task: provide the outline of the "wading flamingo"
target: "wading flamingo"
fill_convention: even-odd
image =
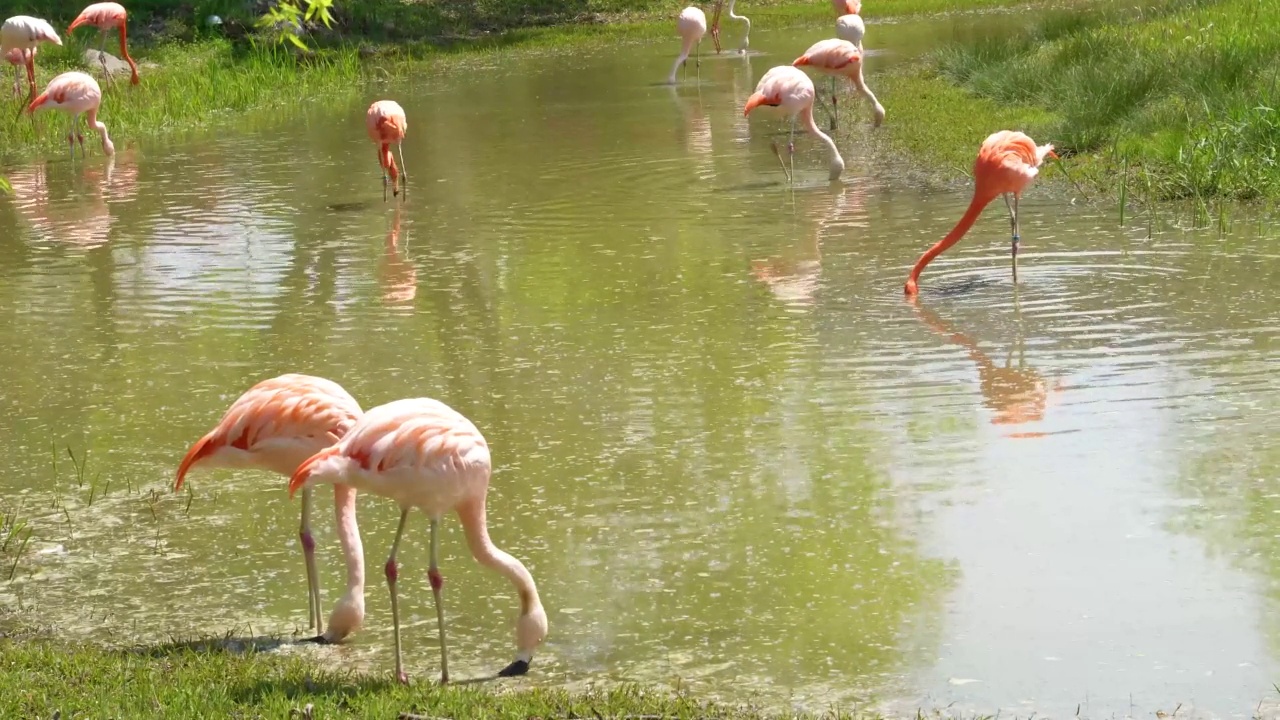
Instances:
[[[885,109],[865,83],[862,66],[862,53],[855,44],[838,38],[819,41],[813,45],[800,57],[793,62],[794,67],[810,67],[824,74],[830,75],[834,84],[836,77],[846,77],[853,83],[855,90],[870,102],[874,111],[874,127],[879,127],[885,118]],[[835,126],[836,108],[836,95],[833,87],[832,99],[833,107],[832,125]]]
[[[829,151],[829,179],[835,181],[844,170],[844,162],[834,141],[819,129],[813,119],[813,106],[815,91],[812,80],[802,71],[792,66],[777,66],[768,70],[756,86],[756,91],[747,99],[743,115],[749,115],[753,110],[762,105],[781,109],[782,113],[790,118],[791,130],[788,149],[793,171],[788,172],[785,162],[782,167],[790,180],[793,176],[794,131],[797,115],[801,119],[806,129],[826,145]],[[781,164],[782,160],[775,141],[771,146]]]
[[[407,129],[407,120],[403,109],[396,101],[380,100],[371,104],[366,113],[366,124],[369,137],[379,146],[378,151],[379,164],[383,171],[384,203],[387,199],[386,192],[389,172],[393,197],[404,191],[407,180],[407,173],[404,168],[402,145]],[[390,145],[395,142],[402,166],[398,170],[390,150]],[[397,177],[401,178],[397,187]]]
[[[836,36],[841,39],[846,40],[854,44],[860,52],[864,51],[863,40],[865,33],[865,25],[859,14],[849,13],[836,18]]]
[[[535,650],[547,634],[547,618],[532,576],[521,562],[492,544],[486,525],[486,501],[491,471],[490,453],[486,440],[469,420],[443,403],[426,397],[396,401],[370,409],[337,445],[319,452],[299,466],[290,481],[290,493],[316,484],[345,482],[356,488],[390,498],[400,506],[400,520],[385,568],[392,608],[396,679],[407,682],[402,663],[397,591],[397,552],[411,510],[418,507],[430,518],[430,562],[428,574],[433,593],[439,627],[442,683],[448,683],[447,649],[441,592],[444,581],[439,571],[439,527],[442,516],[454,509],[458,515],[471,553],[479,563],[505,576],[517,589],[521,607],[516,629],[517,651],[516,660],[499,673],[500,677],[526,674]]]
[[[61,47],[62,41],[49,23],[41,19],[21,15],[8,18],[0,28],[0,53],[7,55],[12,49],[29,50],[34,51],[40,42],[50,42]],[[29,97],[35,94],[35,73],[34,68],[35,52],[23,53],[27,71],[29,90]]]
[[[191,446],[178,468],[174,490],[179,491],[189,470],[219,468],[246,468],[266,470],[290,477],[300,464],[319,450],[330,447],[348,433],[362,414],[358,403],[341,385],[325,379],[301,374],[286,374],[257,383],[233,402],[216,427]],[[364,556],[355,513],[356,490],[350,486],[334,484],[334,497],[337,532],[347,569],[347,592],[334,606],[327,629],[322,626],[319,583],[315,557],[315,543],[310,530],[311,490],[303,491],[300,530],[308,583],[309,624],[321,634],[310,640],[321,643],[338,642],[359,628],[364,618]]]
[[[70,151],[73,160],[76,141],[79,141],[83,157],[85,152],[83,135],[78,132],[80,114],[85,114],[89,125],[101,135],[104,154],[111,156],[115,151],[106,126],[97,117],[102,95],[98,83],[88,74],[77,71],[70,71],[55,77],[41,94],[25,108],[29,114],[41,109],[60,110],[71,115],[71,121],[68,136]]]
[[[745,16],[734,14],[736,0],[729,0],[728,7],[728,14],[730,19],[743,21],[746,27],[741,47],[738,49],[739,54],[745,54],[749,46],[749,36],[751,28],[751,20]],[[719,22],[721,10],[725,0],[717,0],[715,7],[711,29],[712,38],[718,54],[721,49],[719,38]]]
[[[25,63],[25,54],[28,52],[35,53],[34,49],[28,51],[20,48],[13,48],[4,53],[4,57],[5,61],[12,65],[14,70],[13,96],[17,97],[21,95],[20,84],[21,86],[21,70]]]
[[[696,47],[699,52],[699,56],[695,58],[696,67],[700,68],[700,42],[707,29],[706,17],[703,11],[696,7],[690,6],[681,11],[677,19],[677,30],[682,39],[682,47],[668,78],[667,84],[676,84],[676,71],[685,65],[690,54]]]
[[[1056,158],[1052,144],[1037,146],[1031,138],[1020,132],[1007,130],[993,133],[982,143],[974,167],[975,189],[971,202],[961,219],[947,235],[922,255],[912,269],[904,287],[906,295],[913,296],[918,293],[918,278],[929,262],[960,240],[976,221],[985,207],[997,197],[1003,195],[1010,214],[1012,237],[1012,258],[1013,280],[1017,283],[1017,256],[1019,237],[1017,210],[1021,193],[1031,185],[1046,157]]]
[[[110,29],[117,28],[119,32],[120,49],[123,59],[131,66],[131,84],[136,85],[140,83],[137,65],[128,52],[126,40],[126,26],[127,12],[123,6],[114,2],[102,2],[89,5],[78,15],[68,28],[68,35],[81,25],[92,25],[98,29],[100,36],[99,57],[102,63],[104,74],[110,83],[113,79],[108,71],[104,51],[106,35]]]
[[[848,14],[859,15],[861,10],[861,0],[831,0],[834,11],[837,17]]]

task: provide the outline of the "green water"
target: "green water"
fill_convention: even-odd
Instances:
[[[316,106],[273,125],[177,144],[116,138],[119,155],[8,168],[17,195],[0,200],[1,503],[32,522],[33,535],[11,581],[0,566],[0,612],[71,636],[145,643],[203,634],[306,636],[304,568],[283,477],[227,470],[193,477],[190,494],[169,491],[181,455],[252,382],[286,371],[310,372],[341,382],[367,408],[404,396],[435,396],[469,416],[489,438],[495,462],[488,521],[495,541],[530,565],[548,610],[552,632],[528,676],[508,686],[644,681],[775,707],[867,706],[913,714],[917,706],[1056,716],[1145,716],[1183,704],[1178,717],[1247,717],[1274,704],[1280,657],[1280,520],[1277,253],[1274,226],[1240,221],[1228,233],[1117,226],[1114,209],[1093,209],[1038,187],[1023,197],[1020,285],[1009,281],[1007,219],[994,205],[965,240],[926,271],[918,307],[902,299],[909,265],[962,215],[969,191],[919,188],[904,161],[871,151],[868,108],[849,98],[837,138],[848,168],[839,184],[827,184],[825,152],[811,137],[797,138],[797,187],[788,189],[769,147],[780,125],[740,115],[745,100],[768,67],[788,62],[826,31],[769,31],[762,15],[747,56],[707,57],[677,89],[661,86],[678,43],[492,57]],[[447,522],[442,550],[454,677],[491,674],[511,660],[515,598],[507,583],[469,560],[456,522]],[[345,646],[279,645],[339,666],[390,674],[390,610],[381,570],[398,516],[391,502],[363,495],[358,508],[368,567],[366,627]],[[415,515],[400,555],[407,670],[421,681],[439,675],[424,518]],[[407,109],[409,196],[401,211],[384,202],[373,146],[364,135],[364,108],[389,96]],[[869,26],[868,77],[955,34],[1019,20],[1011,14],[994,23],[962,19]],[[328,494],[320,492],[317,534],[326,614],[344,585]],[[882,93],[890,125],[909,122]],[[79,478],[68,452],[87,459]]]

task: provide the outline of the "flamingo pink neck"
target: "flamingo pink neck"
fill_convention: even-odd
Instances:
[[[955,226],[944,238],[929,249],[919,258],[912,270],[905,286],[905,292],[909,295],[916,295],[918,278],[927,265],[935,258],[960,240],[968,231],[976,221],[984,209],[996,196],[990,192],[979,189],[975,193],[965,213]]]

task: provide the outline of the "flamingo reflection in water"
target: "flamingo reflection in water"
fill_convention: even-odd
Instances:
[[[934,312],[917,301],[910,302],[917,315],[929,328],[952,343],[965,348],[969,357],[977,366],[979,385],[984,405],[991,413],[991,425],[1013,426],[1042,421],[1051,398],[1056,398],[1063,388],[1062,379],[1045,377],[1034,369],[1026,366],[1025,351],[1021,335],[1006,355],[1003,367],[981,349],[973,339],[944,321]],[[1035,431],[1015,431],[1005,435],[1011,438],[1027,438],[1042,437],[1047,433]],[[1016,351],[1018,364],[1013,364]]]
[[[399,241],[401,226],[401,209],[397,206],[392,227],[387,236],[381,277],[382,289],[382,301],[388,307],[407,310],[412,310],[417,288],[417,277],[416,268],[410,260],[402,256]]]
[[[124,200],[136,197],[138,190],[138,167],[132,149],[116,155],[108,156],[104,163],[79,167],[64,163],[40,163],[15,169],[8,175],[13,191],[13,203],[18,215],[30,225],[39,240],[56,243],[86,251],[105,245],[110,239],[110,231],[115,222],[106,200]],[[70,169],[70,174],[61,172],[61,168]]]
[[[778,301],[796,310],[809,310],[815,303],[814,297],[820,284],[821,266],[821,241],[832,226],[852,226],[860,224],[855,218],[865,216],[866,184],[861,182],[839,187],[830,194],[830,203],[822,202],[814,204],[811,225],[812,229],[798,245],[785,249],[781,255],[751,262],[751,273],[756,280],[766,285]]]

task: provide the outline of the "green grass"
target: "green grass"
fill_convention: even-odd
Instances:
[[[1090,184],[1117,197],[1149,188],[1152,199],[1239,200],[1280,197],[1280,31],[1280,4],[1270,0],[1150,0],[1140,4],[1118,3],[1050,12],[1025,32],[997,39],[950,46],[936,51],[928,67],[891,81],[901,115],[947,109],[958,125],[996,128],[1018,123],[1039,142],[1053,142]],[[904,130],[907,145],[925,145],[921,135],[948,135],[956,129]],[[970,137],[966,149],[976,149]]]

